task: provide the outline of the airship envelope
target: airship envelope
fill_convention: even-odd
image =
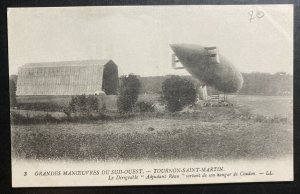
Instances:
[[[230,62],[230,61],[220,54],[219,55],[218,51],[216,47],[205,47],[197,45],[187,44],[172,44],[170,45],[176,56],[180,62],[189,73],[196,78],[201,82],[206,85],[210,86],[220,91],[227,93],[232,93],[238,91],[242,87],[243,83],[243,78],[241,74]]]

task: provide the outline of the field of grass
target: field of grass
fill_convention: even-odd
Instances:
[[[228,95],[228,100],[234,104],[237,108],[242,108],[247,109],[251,112],[255,114],[257,114],[265,116],[269,116],[292,117],[293,111],[293,101],[292,96],[259,96],[239,95]]]
[[[292,117],[293,111],[293,101],[292,96],[267,96],[245,95],[227,95],[227,100],[228,98],[229,102],[233,103],[235,107],[239,109],[243,109],[251,112],[254,114],[256,114],[268,117],[280,116],[281,117]],[[161,97],[157,94],[148,94],[146,95],[140,95],[139,98],[140,101],[145,101],[154,103],[158,101]]]
[[[61,159],[68,160],[82,160],[86,159],[105,160],[152,159],[196,159],[205,160],[238,159],[274,158],[292,155],[293,127],[291,121],[284,117],[266,117],[254,114],[235,107],[205,107],[192,113],[187,112],[183,113],[149,113],[141,114],[126,118],[107,121],[96,121],[85,123],[38,124],[30,125],[12,125],[12,155],[16,158],[21,158],[49,160]]]

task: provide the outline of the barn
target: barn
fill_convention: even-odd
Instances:
[[[95,95],[100,94],[115,95],[117,91],[118,81],[118,66],[111,60],[84,60],[80,61],[64,61],[56,62],[34,63],[29,63],[20,67],[18,73],[17,90],[16,92],[18,103],[35,102],[48,102],[52,101],[59,104],[68,102],[72,96],[85,94],[86,95]]]

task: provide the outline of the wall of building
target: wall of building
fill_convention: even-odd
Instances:
[[[103,66],[101,65],[90,65],[88,66],[71,66],[49,67],[20,68],[18,75],[17,91],[16,94],[17,96],[28,95],[79,95],[84,94],[89,95],[102,90]]]

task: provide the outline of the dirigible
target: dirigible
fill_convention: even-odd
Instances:
[[[174,53],[172,60],[172,64],[173,68],[178,69],[184,68],[194,77],[198,79],[202,84],[213,87],[214,88],[225,93],[232,93],[238,91],[242,87],[243,83],[243,79],[242,75],[238,70],[229,60],[219,53],[217,47],[204,47],[199,45],[187,44],[172,44],[170,45]],[[176,67],[177,62],[181,63],[183,67]]]

